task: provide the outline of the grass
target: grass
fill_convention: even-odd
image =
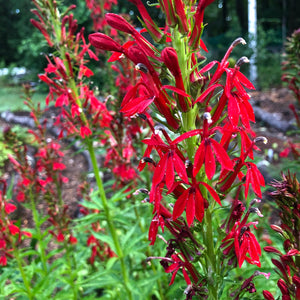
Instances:
[[[24,97],[23,99],[24,94],[23,89],[21,85],[10,85],[0,78],[0,111],[7,111],[5,110],[14,111],[20,110],[24,111],[29,109],[26,107],[28,106],[24,105]],[[33,96],[32,100],[37,103],[40,102],[42,107],[44,105],[47,94],[46,93],[36,92]]]

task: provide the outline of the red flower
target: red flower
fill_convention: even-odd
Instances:
[[[233,125],[237,126],[240,118],[241,121],[246,128],[250,127],[249,121],[255,122],[255,118],[252,106],[249,102],[250,97],[248,93],[244,90],[244,86],[249,89],[255,89],[251,82],[239,71],[239,67],[237,66],[233,69],[227,68],[226,70],[227,76],[225,88],[225,93],[228,99],[228,113],[229,119]]]
[[[255,164],[251,162],[246,162],[247,171],[246,175],[245,192],[245,198],[247,198],[249,187],[250,183],[251,183],[253,191],[255,192],[257,196],[261,198],[262,196],[260,186],[265,186],[265,182],[263,177],[262,175]]]
[[[196,182],[195,178],[193,178],[193,182],[190,187],[183,192],[180,197],[176,200],[173,211],[173,219],[175,220],[182,214],[185,209],[186,211],[186,218],[189,227],[193,222],[195,215],[198,222],[202,222],[204,215],[204,211],[207,201],[203,196],[201,190],[199,186],[201,185],[205,187],[217,203],[221,205],[220,199],[218,195],[213,188],[204,182]]]
[[[180,259],[179,254],[173,254],[171,257],[173,261],[173,263],[164,271],[167,273],[171,273],[173,272],[171,280],[169,284],[170,285],[172,285],[173,284],[178,271],[181,269],[185,280],[188,286],[189,285],[191,284],[191,281],[187,273],[186,269],[185,262]]]
[[[173,143],[177,142],[177,143],[187,138],[200,134],[201,136],[201,143],[195,154],[194,163],[193,174],[195,177],[205,162],[205,171],[208,179],[212,179],[212,178],[215,173],[216,169],[216,165],[214,157],[215,155],[222,168],[229,170],[233,170],[233,164],[228,155],[220,143],[210,137],[220,128],[216,127],[209,129],[210,120],[210,114],[205,112],[205,119],[203,123],[203,130],[198,129],[185,133],[176,139]]]
[[[260,260],[261,250],[260,246],[256,239],[254,235],[250,230],[250,226],[253,225],[255,229],[257,222],[251,222],[246,225],[246,222],[250,213],[249,209],[245,216],[241,222],[237,221],[229,233],[222,241],[221,247],[224,248],[223,254],[226,256],[233,253],[231,252],[234,250],[237,261],[240,268],[245,260],[249,263],[257,265],[259,268],[261,265]]]
[[[86,137],[90,136],[92,133],[92,132],[89,127],[85,126],[81,126],[80,130],[80,134],[83,139]]]
[[[6,202],[4,204],[4,208],[6,213],[9,214],[16,210],[16,206],[13,204]]]
[[[7,259],[5,255],[3,253],[0,257],[0,265],[5,266],[7,265]]]
[[[15,226],[17,225],[10,224],[9,226],[8,224],[8,228],[10,232],[12,235],[16,235],[16,234],[20,233],[20,231],[19,227]]]
[[[57,241],[59,242],[63,242],[64,241],[64,237],[63,233],[59,232],[56,237]]]
[[[64,170],[66,167],[63,163],[55,162],[53,164],[53,170]]]
[[[72,235],[70,235],[69,242],[69,243],[73,245],[77,243],[77,238]]]

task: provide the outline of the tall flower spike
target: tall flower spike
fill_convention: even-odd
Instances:
[[[92,45],[96,48],[102,50],[110,51],[123,52],[123,49],[121,45],[120,45],[111,38],[108,36],[102,33],[94,33],[89,35],[89,40]]]

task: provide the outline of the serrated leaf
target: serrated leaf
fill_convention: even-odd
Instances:
[[[92,201],[87,201],[83,200],[80,204],[84,207],[90,209],[98,209],[100,208],[98,203],[90,202]]]
[[[62,248],[57,248],[59,249],[55,249],[49,252],[46,257],[47,260],[54,256],[55,255],[60,253],[65,250]]]
[[[113,257],[109,259],[106,263],[106,270],[110,270],[118,259],[117,257]]]
[[[127,196],[131,194],[133,192],[131,191],[124,193],[128,188],[128,186],[126,186],[120,190],[116,192],[115,191],[113,195],[110,199],[110,201],[115,202],[119,201],[123,199]]]
[[[116,253],[116,251],[114,243],[111,237],[107,235],[96,232],[93,232],[93,235],[98,239],[108,244],[111,249]]]

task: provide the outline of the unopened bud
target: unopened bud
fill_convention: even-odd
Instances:
[[[284,233],[281,227],[277,225],[270,225],[271,228],[275,231],[281,234],[283,234]]]

